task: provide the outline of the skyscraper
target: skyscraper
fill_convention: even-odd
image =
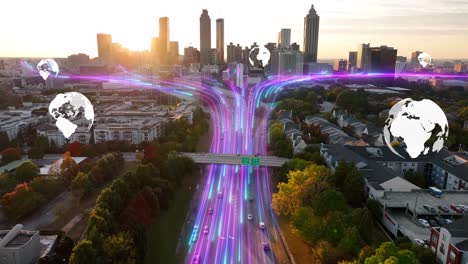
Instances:
[[[373,73],[394,73],[395,71],[396,60],[397,54],[397,50],[391,47],[383,46],[378,47],[372,47],[369,49],[370,53],[370,64],[368,68],[368,72]]]
[[[211,45],[211,20],[206,9],[203,9],[200,18],[200,62],[202,66],[205,65],[209,64],[210,59]]]
[[[217,58],[218,59],[217,64],[224,64],[224,19],[221,18],[216,20],[216,40]]]
[[[320,18],[315,10],[313,4],[310,9],[308,14],[304,17],[304,62],[317,62],[318,39],[319,33],[319,22]]]
[[[161,64],[166,64],[169,62],[168,58],[168,54],[170,46],[169,22],[169,17],[160,17],[159,20],[159,43],[160,41],[158,48],[159,56],[160,60],[159,60]]]
[[[278,41],[278,47],[280,48],[287,49],[290,47],[291,41],[291,29],[284,28],[279,32]]]
[[[366,43],[368,44],[360,44],[358,48],[357,55],[357,65],[356,65],[359,70],[363,72],[367,72],[370,62],[370,43]]]
[[[287,50],[275,49],[271,55],[271,75],[299,75],[303,74],[304,63],[303,62],[303,54],[301,51],[293,50]]]
[[[112,44],[112,35],[110,34],[104,34],[100,33],[98,34],[97,35],[98,55],[98,56],[102,64],[103,63],[108,64],[111,62]]]
[[[159,53],[158,55],[159,45],[159,38],[155,37],[151,38],[151,52],[152,62],[155,63],[159,63],[158,59]]]
[[[186,64],[195,63],[199,63],[200,61],[200,52],[195,48],[191,46],[184,48],[184,63]]]
[[[179,46],[178,41],[170,41],[169,52],[169,63],[172,64],[178,64],[179,60]]]
[[[353,67],[357,66],[357,62],[358,52],[354,51],[350,51],[349,53],[348,60],[348,64],[349,64],[348,68],[349,68],[348,70]]]
[[[411,66],[412,70],[415,70],[418,66],[419,68],[419,63],[418,56],[423,52],[421,51],[414,51],[413,53],[412,51],[411,58]]]
[[[239,44],[235,45],[231,42],[229,43],[231,44],[227,45],[227,63],[237,62],[238,63],[242,62],[242,48]]]

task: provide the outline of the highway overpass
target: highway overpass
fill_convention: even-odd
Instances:
[[[178,154],[183,156],[192,158],[195,163],[202,164],[221,164],[244,165],[260,166],[275,167],[280,167],[290,159],[273,156],[255,156],[243,155],[227,154],[205,153],[193,153],[183,152]]]

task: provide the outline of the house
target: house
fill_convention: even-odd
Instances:
[[[291,139],[292,141],[292,145],[294,150],[294,154],[302,152],[307,146],[306,142],[303,140],[301,135],[293,135]]]
[[[304,121],[308,125],[314,125],[320,127],[320,133],[328,135],[328,140],[330,144],[352,144],[357,141],[357,139],[348,135],[342,130],[337,126],[331,123],[327,120],[321,117],[317,116],[307,116]]]
[[[435,253],[436,257],[437,263],[450,264],[463,264],[468,263],[468,216],[465,216],[460,219],[443,227],[431,227],[430,246],[431,250]]]
[[[10,173],[14,172],[17,168],[25,162],[30,161],[29,159],[22,159],[20,160],[16,160],[9,163],[1,167],[0,168],[0,174],[5,172]]]
[[[51,174],[51,168],[52,170],[54,169],[53,166],[58,166],[59,168],[63,161],[63,157],[62,157],[57,160],[40,168],[40,172],[39,175],[44,176],[50,176]],[[86,162],[90,160],[88,157],[70,157],[77,163],[75,164],[79,165]]]

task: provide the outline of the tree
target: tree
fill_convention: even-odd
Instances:
[[[158,198],[151,188],[145,187],[144,189],[131,198],[128,202],[126,207],[123,211],[120,217],[120,222],[129,229],[135,225],[141,225],[148,228],[158,214],[160,209],[159,202]]]
[[[45,152],[48,150],[49,146],[48,138],[44,136],[37,136],[34,142],[34,144],[29,153],[29,157],[31,158],[38,159],[43,157]]]
[[[2,196],[6,193],[11,191],[17,184],[17,181],[6,172],[5,172],[1,174],[0,175],[0,196]]]
[[[46,198],[48,199],[52,199],[54,197],[62,191],[63,191],[63,182],[59,180],[55,179],[48,179],[44,177],[35,177],[29,184],[32,190],[41,194]]]
[[[276,156],[287,158],[292,158],[294,149],[293,148],[291,141],[284,137],[285,138],[276,141],[273,146],[275,146],[274,147],[273,151]]]
[[[303,170],[308,166],[312,164],[312,162],[297,158],[290,159],[287,163],[283,164],[277,173],[275,173],[275,177],[278,183],[279,182],[283,182],[287,181],[287,174],[291,171],[299,170]]]
[[[355,225],[358,229],[359,233],[364,241],[368,244],[372,244],[373,234],[373,230],[374,223],[372,215],[369,209],[365,208],[357,208],[352,211],[351,216],[354,227]]]
[[[367,203],[367,207],[377,221],[380,221],[382,218],[382,210],[380,204],[377,200],[372,199],[368,199]]]
[[[335,185],[338,189],[342,190],[344,181],[345,181],[347,173],[349,169],[348,163],[346,161],[342,160],[341,159],[338,163],[338,165],[336,168],[333,176]]]
[[[97,264],[101,263],[100,258],[95,245],[89,240],[83,239],[85,240],[80,240],[76,246],[73,249],[70,259],[70,264]]]
[[[347,229],[346,230],[343,237],[339,243],[339,247],[345,252],[355,257],[358,256],[359,253],[364,243],[359,233],[359,231],[357,227],[354,226]]]
[[[0,134],[0,146],[10,146],[10,141],[7,133],[3,131],[1,131]]]
[[[405,174],[405,178],[410,182],[421,188],[427,188],[427,185],[425,177],[421,174],[413,171],[407,171]]]
[[[67,144],[66,149],[67,152],[70,152],[70,155],[74,157],[77,157],[82,155],[82,149],[81,144],[77,141],[75,141],[72,143]]]
[[[396,263],[415,264],[419,263],[414,253],[408,250],[399,250],[393,242],[385,242],[380,245],[380,247],[376,249],[375,254],[367,258],[364,263],[367,264],[392,263]]]
[[[69,152],[65,152],[62,158],[62,161],[60,165],[60,175],[65,184],[65,186],[69,186],[71,183],[73,179],[77,174],[79,170],[79,168],[74,159],[71,157]]]
[[[291,224],[294,228],[298,230],[301,236],[307,241],[312,244],[314,244],[320,240],[323,236],[320,227],[322,222],[320,218],[315,215],[313,209],[310,207],[301,207],[296,211],[291,219]]]
[[[16,179],[20,182],[28,182],[34,178],[38,175],[40,170],[39,169],[34,163],[30,161],[26,161],[21,164],[16,170],[16,174],[15,175]]]
[[[81,172],[79,172],[73,180],[71,185],[71,189],[73,194],[76,198],[80,200],[82,198],[90,194],[91,194],[92,191],[95,185],[95,183],[92,177],[88,174]]]
[[[283,137],[283,129],[282,125],[278,122],[273,122],[270,127],[269,132],[269,144],[275,144],[273,143],[279,140]]]
[[[330,171],[324,166],[313,164],[301,171],[292,171],[288,173],[288,183],[280,182],[278,185],[278,192],[272,195],[272,200],[273,208],[278,215],[292,215],[299,208],[311,201],[319,193],[329,188],[330,188]]]
[[[339,253],[338,253],[336,248],[330,243],[327,241],[323,240],[318,243],[318,244],[313,250],[313,255],[316,261],[314,262],[319,263],[337,263],[339,259]]]
[[[27,183],[17,185],[14,191],[7,193],[2,197],[0,201],[7,214],[17,219],[27,215],[28,214],[45,203],[45,198],[40,194],[32,191],[32,190]]]
[[[5,148],[1,153],[2,159],[2,163],[5,164],[9,163],[13,161],[21,159],[21,156],[17,149],[13,148]]]
[[[365,113],[368,109],[368,104],[367,93],[363,91],[359,91],[343,90],[338,95],[336,100],[336,104],[342,108],[347,110],[352,113]]]
[[[351,206],[357,207],[361,205],[363,198],[364,186],[364,182],[361,174],[353,164],[352,164],[350,169],[347,173],[346,177],[343,184],[343,193],[346,199]]]
[[[315,211],[317,215],[322,216],[326,215],[329,212],[334,211],[338,211],[347,212],[349,209],[343,194],[337,191],[330,189],[331,190],[326,190],[322,192],[317,195],[317,199],[312,203]]]
[[[107,237],[104,241],[103,248],[104,253],[106,257],[106,263],[113,264],[132,264],[136,263],[136,249],[135,244],[132,238],[129,233],[124,232],[120,232],[112,236]]]

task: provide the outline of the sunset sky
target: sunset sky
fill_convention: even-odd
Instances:
[[[410,56],[411,51],[421,50],[431,54],[433,58],[468,58],[468,0],[346,0],[284,1],[272,0],[268,1],[236,0],[227,1],[215,0],[172,0],[168,1],[154,0],[85,0],[75,1],[52,0],[46,1],[24,0],[16,0],[2,3],[0,46],[0,57],[65,57],[71,54],[85,53],[93,57],[97,56],[96,33],[111,33],[115,42],[119,42],[133,50],[149,49],[151,36],[158,36],[158,18],[167,15],[170,19],[170,38],[179,42],[179,50],[183,53],[183,48],[189,45],[199,47],[199,19],[202,9],[208,9],[212,22],[212,46],[215,47],[215,18],[225,18],[225,44],[232,42],[243,46],[250,45],[255,41],[260,44],[277,41],[277,32],[282,28],[292,28],[292,42],[298,42],[303,47],[303,19],[313,3],[320,17],[319,50],[319,58],[345,58],[349,50],[356,50],[359,43],[370,42],[372,46],[389,45],[398,49],[398,55]]]

